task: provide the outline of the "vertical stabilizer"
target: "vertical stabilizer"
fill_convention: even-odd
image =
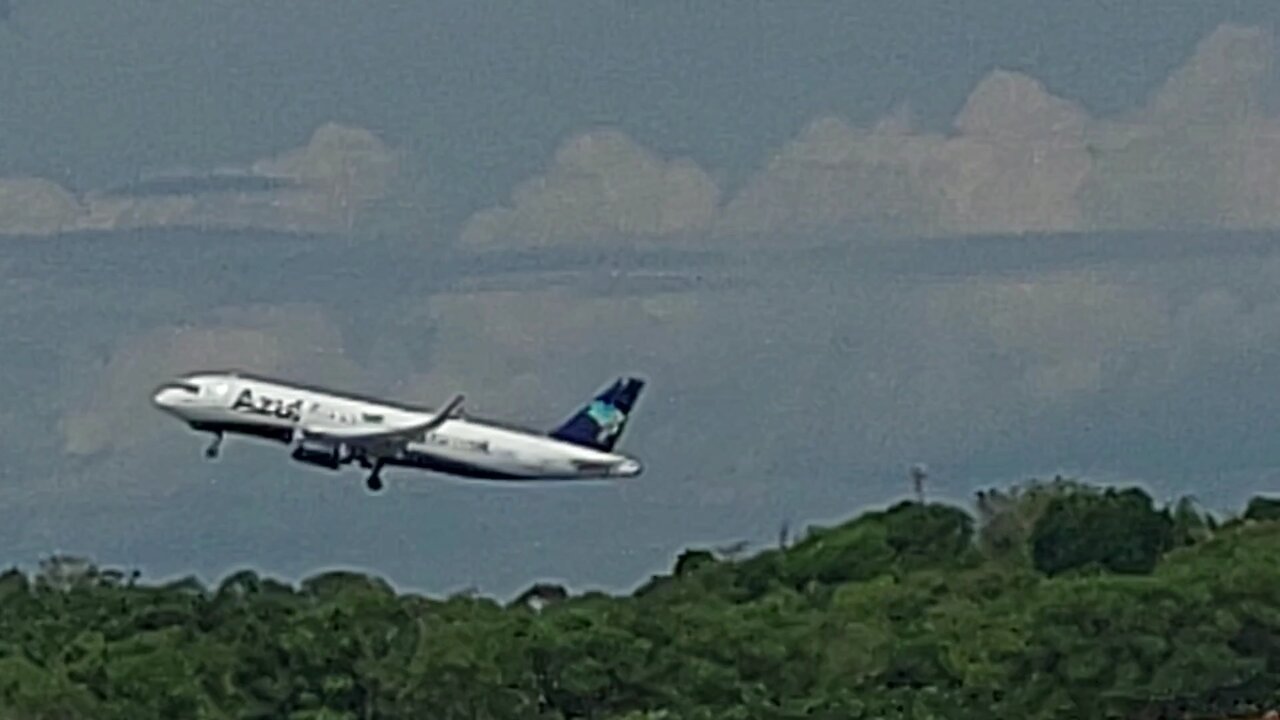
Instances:
[[[621,377],[559,427],[550,433],[549,437],[606,452],[610,452],[620,438],[645,384],[644,380],[631,377]]]

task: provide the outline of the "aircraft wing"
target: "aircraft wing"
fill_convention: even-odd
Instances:
[[[343,427],[303,428],[302,433],[308,438],[341,442],[371,450],[396,449],[422,433],[435,429],[451,418],[462,403],[464,396],[459,393],[444,407],[433,415],[426,421],[396,428],[384,429],[351,428]]]

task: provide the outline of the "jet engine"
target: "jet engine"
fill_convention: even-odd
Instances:
[[[292,459],[300,462],[318,466],[333,470],[339,469],[341,465],[350,461],[350,457],[344,452],[344,447],[340,444],[316,443],[303,440],[298,442],[291,454]]]

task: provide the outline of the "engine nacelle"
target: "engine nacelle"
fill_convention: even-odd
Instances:
[[[349,458],[345,457],[341,446],[300,442],[295,447],[291,454],[292,459],[300,462],[318,466],[337,471]]]

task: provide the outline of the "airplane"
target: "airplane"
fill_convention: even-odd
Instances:
[[[388,466],[417,468],[472,479],[507,481],[609,479],[638,477],[644,465],[636,458],[613,451],[647,381],[622,375],[549,433],[466,416],[461,410],[464,395],[458,394],[440,409],[432,410],[310,386],[234,370],[187,373],[161,385],[152,394],[152,403],[160,410],[176,417],[194,430],[215,436],[204,454],[210,459],[218,457],[224,433],[291,445],[291,459],[335,471],[352,462],[369,471],[365,486],[375,494],[383,489],[381,470]]]

